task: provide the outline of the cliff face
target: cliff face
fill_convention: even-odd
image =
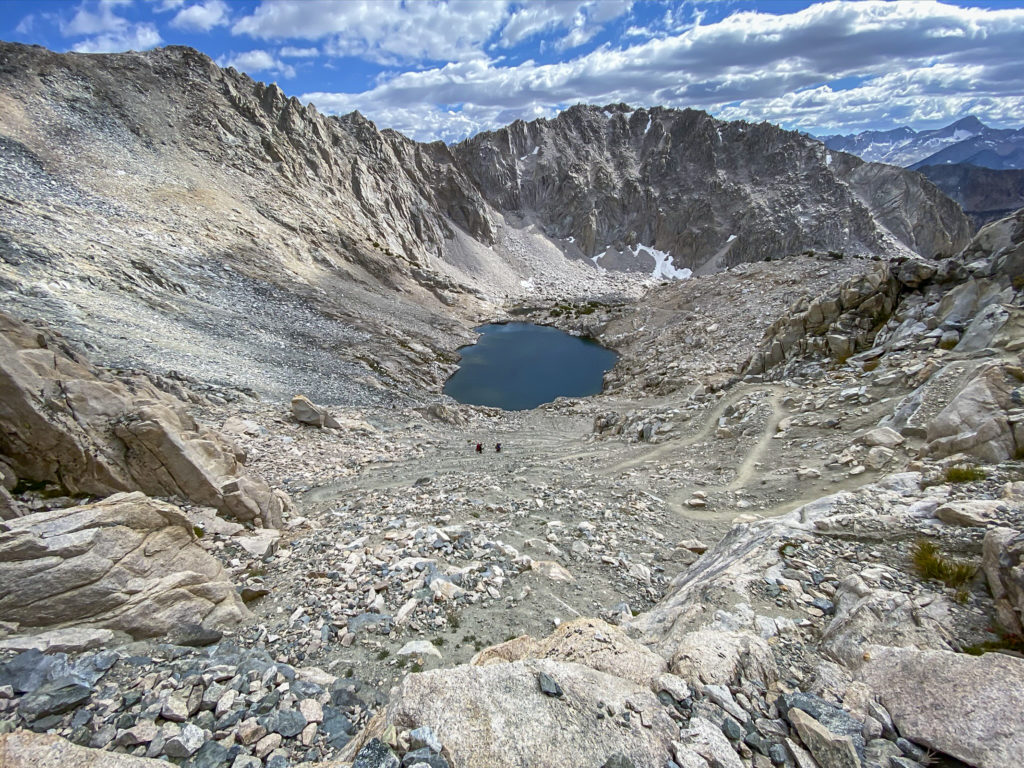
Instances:
[[[959,203],[975,225],[979,227],[1009,215],[1024,205],[1024,169],[1010,169],[1000,170],[961,163],[945,165],[931,165],[917,169],[952,199]]]
[[[866,164],[851,156],[829,152],[815,140],[765,124],[725,123],[693,110],[631,109],[622,105],[603,108],[576,106],[549,121],[520,122],[467,140],[453,149],[466,173],[477,181],[485,198],[498,209],[526,213],[540,221],[551,238],[571,238],[589,259],[610,245],[619,250],[640,244],[671,253],[676,267],[711,269],[808,249],[880,254],[904,248],[925,255],[954,252],[965,244],[970,230],[960,210],[920,176],[894,167]]]

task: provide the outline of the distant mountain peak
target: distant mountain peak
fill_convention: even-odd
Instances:
[[[978,132],[988,130],[988,126],[982,123],[980,119],[973,115],[969,115],[956,121],[947,127],[948,128]]]

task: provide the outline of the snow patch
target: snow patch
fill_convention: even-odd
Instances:
[[[652,125],[652,117],[649,116],[649,117],[648,121],[644,130],[644,135],[646,135],[650,129]]]
[[[570,243],[574,243],[575,242],[575,238],[573,236],[569,236],[565,238],[566,241]]]
[[[726,243],[730,243],[736,239],[738,237],[734,234],[730,234],[726,241]]]
[[[678,280],[689,279],[692,275],[692,271],[688,268],[678,269],[674,266],[671,254],[643,245],[636,245],[632,251],[634,256],[639,256],[641,250],[654,259],[655,265],[651,275],[652,279],[673,279]]]
[[[831,153],[827,152],[825,154],[825,162],[826,166],[831,166],[832,162],[832,157]]]

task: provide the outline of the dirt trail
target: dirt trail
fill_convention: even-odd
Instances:
[[[656,445],[640,444],[640,453],[604,470],[607,474],[619,474],[634,467],[657,460],[667,455],[678,454],[679,450],[708,439],[717,426],[719,419],[727,408],[753,392],[768,390],[772,392],[771,400],[773,413],[766,431],[751,456],[756,452],[759,458],[782,417],[779,412],[781,397],[786,388],[779,385],[760,385],[741,385],[734,388],[727,396],[723,397],[705,417],[696,433],[676,438],[668,438]],[[744,461],[743,467],[752,467],[756,457],[752,460]]]
[[[623,412],[635,404],[610,400],[597,401],[580,412],[542,410],[502,414],[488,423],[459,428],[433,424],[428,435],[434,442],[421,456],[365,467],[358,475],[309,491],[307,501],[322,502],[369,490],[392,490],[432,482],[463,484],[482,499],[531,496],[539,485],[587,486],[592,494],[611,497],[627,485],[639,488],[660,504],[690,521],[725,523],[738,512],[733,508],[692,509],[683,502],[690,492],[665,474],[680,470],[685,461],[718,468],[723,481],[701,484],[708,495],[747,490],[756,494],[773,469],[766,458],[780,453],[771,442],[785,413],[780,400],[792,389],[776,384],[740,384],[685,426],[691,431],[662,435],[658,443],[632,443],[615,438],[597,440],[592,437],[593,416],[600,411],[615,410]],[[755,443],[711,440],[720,418],[730,406],[756,393],[768,394],[760,407],[767,411]],[[780,514],[795,506],[796,487],[754,510],[761,514]],[[819,496],[818,491],[805,486],[798,498]],[[484,455],[474,453],[475,442],[484,442]],[[688,453],[688,447],[711,442],[699,451]],[[504,444],[501,454],[494,453],[495,441]],[[397,440],[406,429],[395,427]],[[663,408],[676,404],[669,401],[658,404]]]
[[[755,467],[761,460],[778,430],[778,426],[783,417],[781,406],[782,393],[785,388],[774,386],[770,388],[772,393],[768,400],[770,411],[763,433],[754,447],[747,455],[738,468],[734,479],[727,487],[730,491],[744,486],[754,475]]]

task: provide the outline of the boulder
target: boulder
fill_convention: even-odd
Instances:
[[[909,259],[901,264],[897,272],[897,279],[904,285],[910,288],[917,288],[923,283],[932,278],[936,273],[938,267],[933,263],[922,258],[915,257]]]
[[[291,408],[294,418],[301,423],[322,428],[339,429],[341,425],[326,409],[313,403],[305,396],[300,394],[293,397],[291,401]]]
[[[950,501],[940,506],[934,513],[936,518],[949,525],[968,527],[982,527],[995,521],[1001,517],[997,507],[1004,506],[1004,503],[996,500],[989,500],[978,499],[968,500]]]
[[[78,746],[56,735],[38,734],[20,730],[0,735],[0,766],[7,768],[167,768],[168,762],[116,753],[109,751]]]
[[[997,527],[987,531],[983,541],[983,556],[982,565],[995,605],[996,617],[999,623],[1006,632],[1019,636],[1024,634],[1024,534],[1014,529],[1003,527]]]
[[[288,507],[287,497],[280,491],[274,492],[262,479],[243,471],[236,447],[216,433],[202,429],[184,410],[159,403],[143,402],[123,416],[114,427],[114,433],[124,442],[129,471],[139,489],[152,496],[175,496],[218,509],[220,513],[245,522],[259,520],[265,527],[282,528],[282,516]]]
[[[871,430],[861,436],[857,441],[871,447],[878,446],[889,448],[894,448],[904,442],[905,438],[896,431],[890,427],[882,426]]]
[[[649,688],[668,669],[664,659],[630,638],[620,629],[598,619],[582,618],[561,625],[547,637],[538,640],[526,635],[482,650],[473,657],[469,664],[480,666],[498,662],[509,662],[535,658],[543,658],[578,663]]]
[[[268,527],[279,527],[288,505],[287,496],[244,468],[244,454],[225,436],[201,426],[188,414],[182,402],[155,388],[148,379],[138,378],[122,381],[89,365],[56,337],[36,331],[0,312],[0,454],[11,471],[22,480],[54,484],[67,493],[105,496],[117,492],[139,490],[153,496],[176,496],[217,509],[220,514],[246,521],[258,520]]]
[[[1024,660],[1001,653],[988,653],[978,657],[950,652],[902,648],[872,647],[857,675],[871,687],[891,716],[902,737],[957,758],[975,768],[1004,768],[1018,764],[1024,747]]]
[[[200,547],[187,517],[177,507],[136,493],[114,495],[94,504],[33,514],[0,523],[0,580],[6,587],[0,598],[0,620],[19,622],[24,627],[57,627],[68,624],[81,628],[103,628],[127,633],[134,638],[162,636],[184,624],[199,624],[208,628],[229,627],[248,615],[219,562]]]
[[[709,720],[699,717],[693,717],[680,735],[680,740],[673,745],[673,751],[678,761],[689,761],[688,753],[697,755],[708,765],[718,768],[744,768],[744,764],[720,728]]]
[[[909,596],[901,592],[871,588],[859,576],[851,575],[841,581],[834,599],[837,606],[835,615],[821,637],[821,649],[825,655],[848,667],[860,663],[866,644],[872,644],[940,649],[949,649],[951,637],[947,628],[950,621],[949,602],[938,595],[921,607]]]
[[[994,364],[980,367],[974,376],[930,422],[927,427],[927,454],[939,458],[962,452],[981,460],[996,463],[1014,457],[1018,444],[1024,445],[1024,435],[1019,424],[1011,423],[1009,412],[1017,407],[1013,400],[1013,391],[1021,385],[1019,369],[1003,364]]]
[[[480,768],[503,768],[510,765],[528,765],[532,768],[562,768],[567,765],[599,766],[616,753],[628,755],[635,768],[663,768],[672,742],[678,739],[678,728],[650,689],[582,665],[545,659],[530,659],[514,662],[452,668],[408,675],[392,690],[389,705],[340,756],[351,760],[368,741],[388,730],[429,726],[444,747],[450,765]],[[541,672],[549,676],[563,692],[562,696],[545,696],[538,681]]]
[[[772,652],[764,640],[749,633],[706,630],[688,633],[681,638],[671,663],[671,671],[693,686],[699,688],[703,685],[735,685],[741,679],[758,681],[769,687],[778,680],[778,672]]]
[[[44,653],[79,652],[111,645],[115,640],[115,633],[110,629],[72,627],[61,629],[56,629],[28,635],[13,635],[0,640],[0,650],[22,651],[36,649]]]
[[[465,426],[467,422],[465,418],[457,408],[445,403],[433,403],[425,409],[427,416],[437,421],[455,426]]]
[[[0,520],[13,519],[20,516],[23,512],[18,505],[9,492],[5,487],[0,486]]]
[[[851,738],[845,735],[835,734],[802,709],[792,709],[789,714],[789,719],[803,742],[819,764],[831,768],[861,768],[861,763]]]

